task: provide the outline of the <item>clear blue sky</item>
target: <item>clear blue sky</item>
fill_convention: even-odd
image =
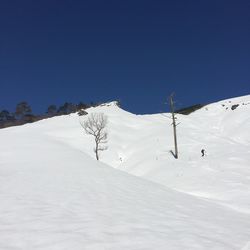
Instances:
[[[128,0],[124,1],[94,0],[85,1],[63,0],[44,0],[40,1],[14,0],[0,0],[0,83],[1,89],[0,108],[6,108],[13,111],[16,103],[25,100],[30,104],[35,112],[44,112],[49,104],[61,104],[66,101],[73,102],[108,101],[120,99],[124,108],[135,113],[152,113],[164,111],[168,108],[164,103],[171,92],[175,92],[179,107],[200,103],[206,103],[234,96],[250,94],[250,0],[161,0]]]

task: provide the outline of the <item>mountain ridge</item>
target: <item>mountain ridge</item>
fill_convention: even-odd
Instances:
[[[79,117],[77,113],[48,119],[34,123],[0,130],[1,143],[0,148],[0,232],[0,249],[49,249],[53,250],[72,249],[102,250],[111,249],[167,249],[175,250],[186,249],[235,249],[248,248],[250,236],[250,202],[250,180],[249,161],[250,143],[248,130],[244,129],[248,127],[250,105],[243,105],[233,110],[227,109],[219,102],[207,106],[187,116],[176,114],[180,124],[177,128],[180,158],[175,160],[169,151],[173,148],[172,128],[169,114],[135,115],[121,109],[115,105],[105,105],[85,110],[90,114],[94,112],[101,112],[108,116],[108,149],[102,152],[100,162],[96,161],[93,151],[94,139],[85,133],[80,124],[81,120],[87,119],[88,115]],[[204,147],[207,154],[203,159],[199,150]],[[250,100],[249,96],[238,98],[238,102]],[[235,129],[242,126],[241,122],[246,123],[240,133]]]

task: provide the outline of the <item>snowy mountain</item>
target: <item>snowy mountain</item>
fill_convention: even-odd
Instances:
[[[171,249],[250,249],[250,95],[222,101],[208,105],[189,115],[177,115],[179,125],[177,126],[179,153],[179,159],[174,159],[170,152],[174,148],[170,114],[142,115],[134,115],[119,108],[114,102],[87,110],[88,114],[101,112],[108,116],[108,150],[101,152],[101,160],[97,162],[93,153],[94,139],[85,133],[79,123],[88,117],[74,114],[47,119],[35,123],[0,130],[0,214],[0,249],[7,250],[12,249],[47,249],[52,250],[75,249],[99,250],[136,249]],[[206,149],[206,157],[201,157],[201,148]]]

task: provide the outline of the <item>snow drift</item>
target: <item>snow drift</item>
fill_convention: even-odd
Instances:
[[[76,114],[48,119],[32,124],[0,130],[1,145],[0,156],[0,249],[49,249],[53,250],[74,249],[174,249],[248,249],[250,238],[250,135],[248,130],[250,126],[250,95],[223,101],[209,105],[187,116],[178,115],[178,140],[181,159],[175,160],[169,152],[172,148],[172,134],[171,121],[168,114],[147,115],[139,116],[127,112],[119,108],[114,103],[86,110],[90,112],[103,112],[109,118],[108,129],[109,133],[108,142],[109,149],[101,153],[101,162],[97,162],[94,158],[93,148],[94,142],[92,137],[85,134],[79,123],[79,119],[87,119]],[[202,159],[200,152],[204,147],[208,155]]]

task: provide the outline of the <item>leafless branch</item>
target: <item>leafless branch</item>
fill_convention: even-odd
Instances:
[[[81,120],[80,123],[80,124],[86,133],[90,135],[94,136],[95,142],[95,146],[94,150],[95,154],[97,160],[99,160],[99,151],[103,151],[107,149],[105,146],[101,147],[100,144],[106,144],[107,142],[108,132],[107,134],[106,128],[108,120],[107,121],[107,116],[106,116],[102,113],[93,113],[89,115],[88,119],[82,122]]]

